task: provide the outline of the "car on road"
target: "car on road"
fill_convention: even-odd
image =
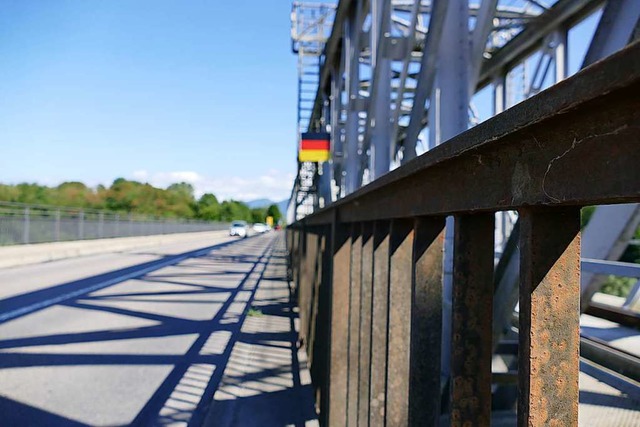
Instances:
[[[229,232],[229,236],[237,236],[242,238],[247,237],[248,233],[248,227],[246,222],[244,221],[233,221],[230,227]]]
[[[253,226],[253,230],[258,233],[264,233],[270,230],[270,228],[267,224],[261,223],[255,223]]]

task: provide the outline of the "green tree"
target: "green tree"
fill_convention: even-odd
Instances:
[[[247,205],[241,202],[232,200],[224,201],[221,205],[221,221],[228,222],[235,220],[240,220],[251,221],[251,212]]]
[[[254,208],[252,209],[251,210],[251,222],[254,223],[264,223],[266,219],[267,215],[266,210],[265,208]]]
[[[271,204],[267,209],[267,216],[269,216],[273,217],[274,223],[275,225],[279,222],[282,217],[281,213],[277,205],[275,204]]]
[[[196,214],[198,218],[206,220],[220,220],[221,211],[221,207],[215,195],[210,193],[205,193],[198,201],[196,207]]]

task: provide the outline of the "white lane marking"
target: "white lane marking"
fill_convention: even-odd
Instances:
[[[0,314],[0,323],[7,321],[56,304],[69,299],[88,293],[137,277],[141,276],[149,272],[171,265],[176,264],[188,258],[200,256],[211,250],[207,248],[188,255],[181,255],[161,263],[139,270],[98,283],[88,287],[84,288],[36,303],[14,310]]]

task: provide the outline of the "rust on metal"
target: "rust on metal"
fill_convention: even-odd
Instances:
[[[387,334],[388,328],[389,276],[389,221],[376,221],[374,225],[373,286],[372,321],[371,346],[370,404],[369,424],[372,427],[385,426],[386,379]]]
[[[351,250],[351,231],[349,226],[335,219],[332,225],[332,253],[333,257],[332,268],[330,314],[330,352],[329,375],[329,394],[328,419],[329,425],[346,425],[347,401],[349,325],[349,301]]]
[[[422,426],[433,426],[439,423],[441,399],[439,390],[442,388],[440,383],[442,332],[442,286],[444,230],[445,221],[444,217],[416,218],[414,228],[413,268],[411,317],[410,373],[409,378],[409,425]]]
[[[451,369],[451,426],[471,425],[480,426],[489,426],[491,415],[492,306],[493,300],[494,238],[494,216],[491,212],[456,216],[454,228],[452,320]]]
[[[362,248],[362,228],[360,223],[356,223],[351,225],[351,265],[350,280],[349,337],[349,354],[348,358],[349,362],[348,383],[347,418],[347,425],[353,426],[357,426],[358,410],[359,363],[360,349],[360,320],[361,312],[360,305],[361,293],[360,286],[361,282]]]
[[[412,258],[414,234],[414,225],[412,220],[401,219],[391,221],[390,240],[389,269],[389,314],[387,362],[387,373],[386,420],[387,425],[397,426],[408,425],[409,419],[409,389],[412,289]]]
[[[360,341],[359,371],[358,426],[368,426],[370,409],[371,342],[373,279],[373,224],[365,221],[362,225],[361,274],[361,292]]]
[[[521,265],[520,274],[519,386],[518,417],[519,425],[578,426],[579,326],[580,262],[580,208],[556,209],[543,210],[525,209],[520,210],[521,229],[520,234]]]

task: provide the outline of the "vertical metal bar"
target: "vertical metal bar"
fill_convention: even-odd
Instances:
[[[492,317],[494,253],[494,213],[481,213],[456,216],[454,231],[454,245],[452,323],[451,373],[452,380],[451,395],[451,425],[490,426],[491,404]]]
[[[321,227],[320,251],[321,263],[321,271],[326,272],[319,277],[321,279],[314,291],[313,318],[312,322],[315,326],[313,345],[314,358],[310,363],[312,370],[311,374],[316,387],[316,402],[319,407],[320,413],[319,420],[321,425],[329,425],[330,395],[331,329],[332,313],[331,309],[332,291],[332,266],[333,260],[332,225]]]
[[[23,243],[26,244],[30,243],[30,211],[29,207],[25,207],[24,209],[23,218]]]
[[[115,214],[115,232],[113,237],[120,237],[120,216],[119,214]]]
[[[55,214],[54,233],[54,238],[55,242],[60,241],[60,233],[61,217],[61,213],[60,209],[57,209]]]
[[[310,295],[315,284],[310,282],[309,275],[310,277],[311,261],[312,256],[310,253],[312,250],[316,236],[312,235],[305,226],[301,234],[300,253],[300,266],[298,284],[300,315],[300,324],[301,338],[305,341],[310,342],[312,338],[312,330],[313,326],[311,317]]]
[[[359,373],[358,426],[369,426],[370,400],[370,380],[371,372],[370,368],[371,354],[372,308],[373,284],[373,223],[369,222],[364,222],[362,226],[361,282],[361,305],[360,328],[360,348]]]
[[[403,158],[402,162],[403,164],[410,160],[416,156],[416,144],[419,134],[423,127],[423,122],[426,100],[432,94],[436,73],[438,57],[445,19],[450,1],[446,0],[434,0],[432,3],[432,13],[430,18],[429,29],[425,42],[424,53],[421,62],[417,86],[415,92],[409,123],[406,133]],[[435,100],[431,100],[429,114],[435,113],[433,106]],[[434,133],[433,130],[433,124],[436,120],[430,120],[430,134]]]
[[[98,233],[98,237],[101,238],[105,237],[104,236],[104,212],[100,212],[99,215]]]
[[[361,283],[362,247],[362,230],[361,223],[353,223],[351,230],[351,261],[350,282],[349,333],[349,362],[348,385],[347,420],[347,425],[353,426],[357,426],[358,410],[359,363],[360,349],[360,319],[361,311],[360,306],[361,292],[360,287]]]
[[[408,425],[409,419],[409,385],[410,363],[411,316],[412,290],[412,266],[413,232],[414,225],[412,219],[398,219],[392,221],[390,232],[389,267],[389,297],[387,365],[387,395],[385,400],[386,408],[386,424],[395,426]]]
[[[328,415],[329,425],[341,426],[346,424],[347,407],[348,349],[349,317],[349,300],[351,235],[349,226],[340,222],[336,212],[332,226],[332,265],[330,325],[331,326],[329,378],[329,396]]]
[[[542,210],[524,209],[520,211],[520,253],[519,374],[518,425],[549,425],[578,426],[579,329],[580,261],[580,209],[571,207]]]
[[[567,38],[567,29],[561,28],[554,33],[554,54],[555,83],[562,81],[568,76],[568,61]]]
[[[78,220],[78,239],[82,240],[84,237],[84,215],[85,215],[83,210],[82,209],[79,213]]]
[[[409,425],[422,426],[434,426],[440,423],[441,387],[441,378],[442,310],[443,249],[445,219],[440,216],[430,218],[416,218],[414,228],[413,266],[411,324],[409,403]]]
[[[347,103],[347,118],[345,128],[346,156],[345,166],[346,174],[346,195],[357,189],[358,177],[362,175],[360,158],[358,154],[359,144],[359,116],[360,62],[359,64],[361,50],[360,39],[365,12],[364,11],[364,6],[362,1],[356,1],[347,21],[347,28],[345,32],[345,47],[347,54],[347,61],[345,65],[345,73],[348,98]]]
[[[389,171],[391,154],[391,128],[390,113],[391,91],[391,61],[385,57],[385,48],[390,35],[391,11],[390,1],[385,0],[371,0],[372,16],[371,40],[372,68],[372,80],[370,90],[369,114],[367,120],[371,133],[367,133],[371,139],[371,164],[370,173],[372,179],[376,179]]]
[[[387,349],[387,342],[389,290],[389,221],[376,221],[374,225],[373,246],[373,292],[372,315],[370,397],[370,410],[369,425],[373,427],[385,425],[385,417]]]

